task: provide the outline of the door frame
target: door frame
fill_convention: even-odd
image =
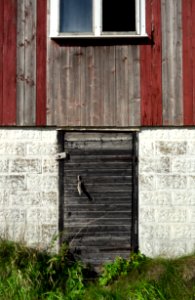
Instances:
[[[133,184],[132,191],[132,218],[131,237],[130,241],[133,253],[139,251],[139,237],[138,224],[139,220],[138,209],[139,202],[138,195],[138,134],[139,130],[111,130],[91,129],[93,130],[87,129],[81,130],[75,129],[61,129],[57,131],[58,152],[61,153],[65,152],[64,143],[64,139],[66,132],[78,133],[79,132],[92,132],[97,133],[106,132],[111,134],[114,133],[128,133],[132,135],[133,158],[132,165],[132,179],[133,177],[132,184]],[[65,158],[58,160],[58,167],[59,173],[58,171],[59,179],[58,183],[59,191],[59,203],[58,207],[59,211],[58,210],[59,215],[58,220],[59,243],[59,247],[62,245],[63,241],[64,219],[64,170]]]

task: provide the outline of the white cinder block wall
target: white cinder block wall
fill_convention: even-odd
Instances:
[[[54,157],[57,152],[57,134],[56,130],[33,129],[1,129],[0,132],[0,236],[17,241],[21,241],[30,246],[34,246],[42,248],[47,248],[51,243],[52,239],[58,232],[58,164]]]
[[[175,256],[186,254],[195,251],[195,130],[191,129],[143,129],[139,134],[139,241],[140,251],[149,256],[156,256],[160,255]],[[57,131],[50,129],[13,129],[1,128],[0,133],[0,236],[10,239],[24,242],[28,245],[43,248],[48,248],[54,236],[58,234],[59,204],[58,177],[58,163],[54,157],[58,151],[57,136]]]
[[[149,129],[143,130],[139,133],[139,243],[141,252],[149,256],[156,256],[160,255],[175,256],[186,254],[195,251],[195,130],[191,129]]]

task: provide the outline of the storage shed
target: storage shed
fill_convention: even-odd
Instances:
[[[149,256],[163,255],[175,256],[192,252],[195,248],[194,200],[195,196],[195,65],[195,28],[194,24],[195,0],[125,0],[108,2],[103,0],[0,0],[0,222],[0,235],[6,238],[23,241],[31,246],[48,248],[53,237],[58,236],[59,244],[65,240],[69,242],[71,249],[85,261],[99,264],[120,255],[126,257],[130,251],[138,249]]]

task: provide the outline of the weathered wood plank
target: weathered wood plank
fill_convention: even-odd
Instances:
[[[105,225],[123,225],[130,226],[130,224],[131,220],[129,218],[125,219],[124,218],[122,219],[117,218],[117,219],[108,218],[103,220],[101,218],[99,219],[95,219],[93,218],[89,219],[84,218],[86,219],[77,219],[71,222],[69,222],[66,220],[64,220],[64,227],[66,228],[68,226],[80,226],[80,228],[85,227],[90,225],[88,224]]]
[[[36,16],[37,18],[36,9],[36,1],[30,0],[25,0],[25,63],[25,100],[24,107],[19,109],[23,109],[23,125],[35,125],[36,115]]]
[[[132,170],[124,169],[126,170],[114,169],[98,170],[82,169],[80,171],[79,169],[80,174],[79,175],[84,176],[101,176],[103,171],[104,171],[104,176],[112,176],[114,172],[115,176],[131,176],[132,172]],[[65,171],[65,175],[67,176],[71,174],[71,171]],[[78,171],[77,170],[72,170],[72,174],[76,174],[78,175]]]
[[[87,102],[88,105],[90,101],[90,110],[88,110],[88,116],[89,120],[88,124],[91,126],[100,126],[101,124],[102,117],[101,113],[103,108],[104,95],[103,90],[104,89],[103,84],[103,77],[102,77],[104,73],[104,54],[105,48],[103,47],[94,47],[94,83],[93,87],[94,89],[92,92],[91,96],[92,96]],[[91,78],[89,78],[89,82],[91,82]]]
[[[129,79],[128,65],[129,61],[128,50],[128,46],[116,46],[116,122],[117,126],[124,126],[125,124],[129,124],[129,104],[128,106],[129,98],[129,91],[128,87]]]
[[[130,209],[131,207],[132,206],[130,200],[129,203],[122,203],[120,202],[114,205],[115,204],[106,204],[108,203],[99,204],[99,202],[97,203],[93,203],[93,204],[89,206],[89,204],[82,204],[82,201],[81,203],[76,205],[77,204],[72,204],[66,205],[65,210],[66,212],[73,211],[100,211],[98,212],[103,211],[126,211]]]
[[[116,46],[116,107],[116,122],[117,126],[127,126],[132,125],[130,126],[140,125],[140,75],[139,52],[139,46],[131,46],[127,45],[121,46]]]
[[[0,124],[4,123],[3,122],[3,42],[4,24],[4,0],[0,0],[0,29],[1,27],[0,34]]]
[[[28,0],[24,0],[22,1],[18,1],[18,13],[19,15],[17,25],[18,34],[17,35],[17,125],[35,125],[36,115],[36,21],[37,17],[36,8],[36,1]]]
[[[116,113],[116,57],[116,47],[112,46],[106,46],[108,47],[104,47],[103,57],[102,58],[103,62],[100,65],[101,69],[102,67],[101,84],[100,89],[102,89],[102,94],[103,104],[102,111],[100,112],[102,116],[100,125],[104,123],[104,126],[113,126],[117,123],[115,123],[117,111]]]
[[[182,13],[181,0],[175,1],[177,2],[171,1],[161,0],[162,22],[162,79],[163,101],[163,125],[183,125],[183,100],[182,77]]]
[[[97,161],[92,163],[93,162],[87,162],[75,163],[71,161],[70,163],[66,164],[65,170],[72,170],[74,168],[85,168],[97,170],[97,168],[101,169],[105,169],[109,168],[114,169],[125,169],[129,167],[129,162],[122,163],[117,161],[117,160],[112,163],[110,160],[110,162],[106,162],[106,159],[105,162],[101,161],[100,160],[97,164]],[[124,176],[123,178],[120,179],[124,179]]]
[[[18,1],[17,4],[17,125],[23,125],[23,113],[24,115],[23,109],[25,101],[25,49],[25,2],[24,0],[22,1]]]
[[[61,47],[54,41],[50,38],[50,7],[49,2],[51,1],[48,1],[48,7],[47,12],[48,10],[47,19],[47,74],[47,125],[50,126],[60,125],[61,122],[60,117],[58,110],[63,112],[64,112],[64,105],[63,101],[61,106],[59,99],[64,99],[65,95],[62,94],[61,85],[61,77],[63,74],[62,70],[63,72],[64,64],[61,55]]]
[[[42,1],[37,1],[37,23],[36,46],[36,125],[40,126],[41,125],[46,125],[46,71],[47,51],[46,47],[47,35],[46,29],[47,23],[47,0],[40,0]]]
[[[131,219],[131,211],[103,211],[105,212],[99,211],[92,211],[88,210],[90,211],[80,211],[66,212],[65,210],[65,217],[64,217],[66,221],[71,223],[73,221],[74,223],[75,218],[83,219],[87,220],[88,219],[96,219],[101,218],[102,220],[106,219],[111,218],[128,219],[127,218]]]
[[[194,17],[195,5],[194,1],[191,0],[187,1],[182,0],[182,11],[183,39],[183,94],[184,116],[184,125],[195,125],[195,113],[194,115],[195,97],[194,89],[195,83],[194,64],[195,46],[194,33],[195,21]]]
[[[15,0],[11,0],[9,1],[4,1],[4,16],[3,23],[4,21],[3,32],[3,105],[2,110],[3,114],[2,119],[2,125],[16,125],[16,34],[17,36],[16,29],[16,22],[17,8],[16,4],[17,4]]]
[[[130,244],[129,241],[122,237],[112,237],[114,236],[108,237],[97,237],[93,236],[95,237],[85,237],[82,239],[74,239],[71,244],[71,247],[82,245],[83,246],[97,246],[97,247],[101,246],[101,247],[102,253],[104,249],[106,250],[115,249],[115,251],[118,249],[125,249],[130,248]]]
[[[128,125],[131,126],[140,126],[141,124],[141,106],[140,77],[140,55],[139,46],[129,46],[128,49],[130,59],[129,70],[130,72],[131,68],[133,70],[129,75],[129,85],[128,83],[129,89],[129,96],[130,94],[129,101],[129,121]]]
[[[146,1],[146,26],[149,37],[151,37],[151,45],[146,45],[140,46],[140,65],[141,95],[141,124],[144,126],[157,126],[162,125],[162,48],[161,25],[161,0],[157,0],[155,1]]]

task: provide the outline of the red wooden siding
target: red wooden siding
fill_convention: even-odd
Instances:
[[[13,0],[5,1],[1,0],[0,3],[0,39],[0,111],[0,125],[16,125],[16,19],[17,1]]]
[[[195,124],[195,0],[146,0],[146,15],[148,39],[123,40],[119,39],[110,43],[106,39],[89,41],[77,40],[76,44],[68,44],[66,40],[53,40],[48,37],[49,13],[48,0],[0,0],[0,125],[35,126],[73,126],[94,127],[167,126],[191,126]]]
[[[182,7],[183,13],[183,90],[184,112],[184,125],[195,125],[195,0],[183,0],[182,3],[183,3]]]
[[[0,0],[0,29],[1,27],[0,34],[0,125],[2,124],[3,118],[3,41],[4,23],[4,18],[3,20],[4,12],[4,0]]]
[[[47,35],[46,37],[47,30],[46,26],[47,22],[47,0],[40,0],[42,1],[37,1],[37,44],[36,49],[37,53],[36,62],[37,69],[36,88],[36,125],[46,125],[46,66],[47,54],[46,45]]]
[[[147,32],[149,36],[151,41],[151,45],[144,45],[140,47],[140,64],[141,72],[140,76],[141,92],[141,125],[146,126],[156,125],[157,126],[162,125],[162,48],[161,25],[161,0],[154,0],[146,2],[146,20]]]

